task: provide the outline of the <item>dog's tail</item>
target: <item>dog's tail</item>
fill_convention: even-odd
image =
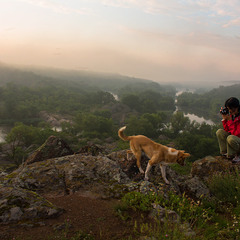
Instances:
[[[118,130],[118,135],[121,139],[125,141],[129,141],[130,139],[130,137],[125,135],[124,134],[123,132],[126,128],[126,126],[123,127]]]

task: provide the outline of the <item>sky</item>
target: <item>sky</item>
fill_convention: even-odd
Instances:
[[[240,80],[240,0],[234,0],[89,0],[0,0],[0,62],[15,64],[52,67],[91,71],[115,73],[132,77],[138,77],[161,82],[194,82],[201,81],[207,84]]]

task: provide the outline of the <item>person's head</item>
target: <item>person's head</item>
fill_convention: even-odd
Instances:
[[[237,98],[233,97],[232,97],[228,99],[227,99],[225,103],[225,108],[226,106],[229,110],[230,114],[235,115],[238,113],[239,113],[239,108],[240,108],[239,104],[239,100]]]

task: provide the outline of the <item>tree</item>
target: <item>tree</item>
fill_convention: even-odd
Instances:
[[[134,94],[130,94],[123,96],[121,100],[121,102],[125,104],[130,107],[130,108],[139,112],[141,111],[141,102],[139,96]]]
[[[18,165],[21,164],[31,151],[33,150],[31,146],[35,146],[35,148],[40,145],[44,143],[44,142],[48,137],[52,135],[56,135],[57,133],[49,128],[41,128],[30,126],[28,126],[20,122],[17,122],[6,137],[6,141],[11,147],[11,152],[9,152],[9,158],[13,161]]]
[[[97,137],[101,138],[114,135],[113,134],[113,122],[111,118],[106,118],[102,116],[97,116],[91,113],[78,113],[74,121],[74,125],[75,131],[81,134],[85,137]]]
[[[183,112],[177,112],[174,114],[173,115],[171,119],[171,129],[175,137],[176,136],[181,132],[179,131],[184,131],[189,129],[191,123],[189,118],[184,116]]]

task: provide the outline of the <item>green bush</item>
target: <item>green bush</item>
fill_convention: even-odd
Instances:
[[[214,175],[209,182],[209,187],[211,192],[220,202],[234,204],[232,205],[237,206],[240,201],[240,179],[239,172],[238,171],[231,173],[232,172],[223,173]]]
[[[168,198],[163,197],[163,195],[159,194],[155,194],[154,192],[147,194],[143,194],[139,192],[130,192],[125,195],[122,199],[123,204],[124,204],[130,208],[136,210],[144,211],[148,211],[152,209],[152,204],[155,203],[167,209],[173,210],[178,213],[183,221],[187,221],[192,225],[199,225],[204,224],[210,220],[215,216],[214,210],[210,208],[204,208],[200,201],[195,203],[192,199],[188,199],[185,195],[179,196],[172,192],[168,192]]]
[[[145,195],[139,192],[130,192],[125,195],[124,196],[122,199],[123,204],[124,204],[130,208],[135,209],[133,210],[147,211],[151,210],[152,206],[152,204],[154,201],[156,197],[153,195],[149,194]]]

